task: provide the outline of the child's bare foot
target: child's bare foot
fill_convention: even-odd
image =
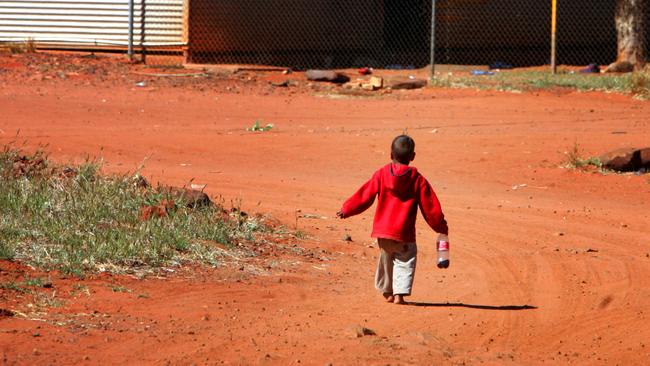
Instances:
[[[388,293],[384,293],[383,295],[387,302],[392,303],[394,300],[394,296],[392,294]]]
[[[394,299],[393,303],[398,304],[406,304],[405,300],[404,299],[403,295],[394,295]]]

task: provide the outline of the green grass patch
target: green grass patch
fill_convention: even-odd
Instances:
[[[260,131],[264,132],[265,131],[270,131],[274,126],[274,125],[269,123],[265,125],[263,125],[264,123],[260,120],[256,120],[253,125],[249,128],[245,129],[248,131],[254,131],[252,132]]]
[[[26,277],[23,282],[24,285],[30,287],[43,287],[47,281],[37,277],[32,278],[30,277]]]
[[[57,268],[67,273],[82,275],[86,271],[110,271],[117,272],[137,268],[168,266],[186,262],[198,262],[216,266],[225,254],[215,243],[231,247],[240,241],[254,240],[257,233],[270,230],[255,216],[231,218],[220,204],[199,208],[189,208],[178,202],[166,217],[143,220],[138,216],[143,205],[153,205],[176,199],[153,188],[143,188],[137,184],[137,179],[130,175],[104,176],[100,174],[101,163],[90,161],[75,168],[59,169],[52,166],[41,151],[25,157],[19,150],[5,148],[0,155],[0,258],[18,260],[45,269]],[[64,174],[66,170],[75,174]]]
[[[650,75],[646,72],[638,72],[626,74],[585,74],[567,71],[560,71],[554,75],[547,71],[531,71],[508,70],[496,72],[494,75],[472,76],[465,73],[451,73],[439,76],[434,80],[433,85],[441,87],[466,88],[475,88],[489,90],[517,91],[550,89],[554,88],[568,88],[580,91],[601,91],[631,94],[641,98],[650,98]]]
[[[45,287],[46,284],[50,283],[49,280],[41,278],[35,277],[34,278],[30,277],[25,277],[22,282],[16,282],[12,281],[4,283],[0,283],[0,288],[4,289],[11,290],[23,293],[30,293],[33,291],[29,288],[40,288]]]

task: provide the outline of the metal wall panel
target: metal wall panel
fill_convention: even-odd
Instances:
[[[128,32],[129,4],[128,0],[49,0],[43,1],[21,0],[11,0],[9,1],[0,1],[0,42],[23,42],[31,40],[38,44],[52,44],[64,46],[128,46]],[[183,34],[184,0],[135,0],[134,23],[134,46],[155,47],[153,46],[174,47],[185,45]]]

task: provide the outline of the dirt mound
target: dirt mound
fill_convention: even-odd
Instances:
[[[12,170],[4,172],[14,178],[24,177],[42,176],[48,174],[52,174],[52,170],[48,169],[47,158],[41,154],[38,153],[32,156],[22,155],[16,155],[9,157]]]

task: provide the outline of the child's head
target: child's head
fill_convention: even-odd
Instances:
[[[392,143],[391,148],[391,158],[394,162],[398,162],[402,164],[407,165],[414,160],[415,156],[415,144],[414,140],[410,137],[406,135],[400,135],[395,138]]]

